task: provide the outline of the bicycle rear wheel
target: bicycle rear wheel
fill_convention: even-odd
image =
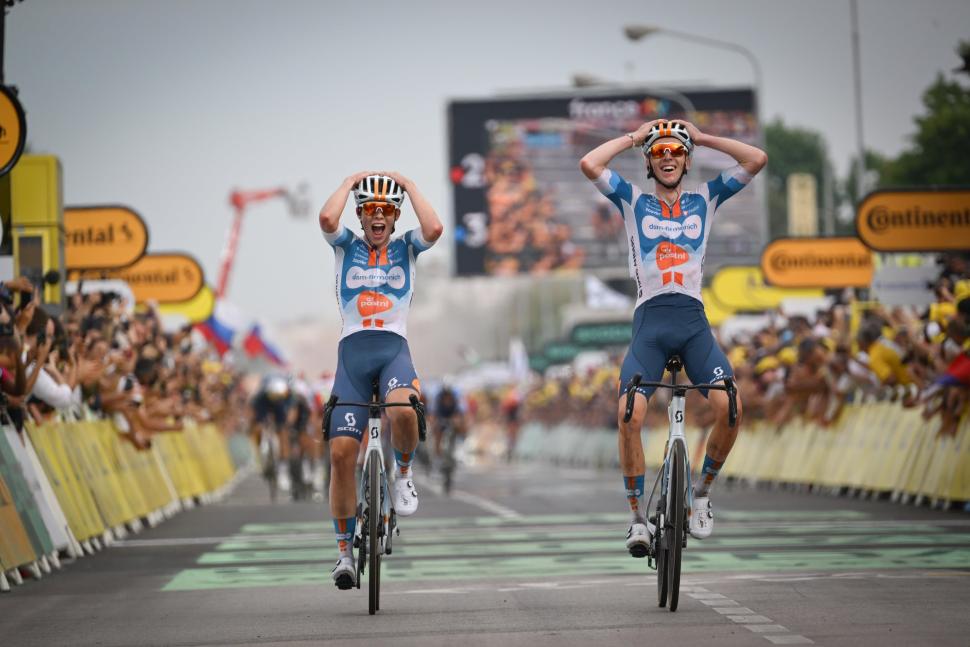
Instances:
[[[669,573],[668,578],[669,582],[670,612],[676,611],[679,603],[679,590],[681,571],[683,546],[685,541],[686,505],[687,461],[685,447],[681,441],[675,440],[671,448],[670,463],[671,470],[669,491],[668,548],[667,556]]]
[[[380,473],[378,460],[374,459],[368,461],[367,469],[368,495],[368,531],[369,607],[369,611],[371,615],[375,614],[379,607],[380,557],[380,541],[379,530],[382,514],[380,503]]]
[[[667,566],[668,558],[668,551],[666,547],[668,540],[666,509],[667,495],[663,494],[659,499],[656,515],[655,534],[654,540],[657,578],[658,606],[662,608],[667,605],[669,583]]]

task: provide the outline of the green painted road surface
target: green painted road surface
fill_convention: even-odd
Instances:
[[[837,509],[825,511],[748,512],[729,509],[718,513],[715,535],[704,541],[690,541],[683,562],[683,573],[726,573],[908,569],[970,569],[970,521],[961,526],[883,522],[862,511]],[[623,550],[622,540],[626,514],[569,515],[556,514],[507,519],[493,517],[405,519],[392,555],[384,560],[382,577],[390,583],[442,580],[469,582],[492,579],[638,574],[649,575],[646,560],[631,559]],[[333,558],[333,536],[324,523],[244,524],[241,532],[199,556],[196,567],[184,569],[163,587],[166,592],[246,587],[281,587],[326,583]]]

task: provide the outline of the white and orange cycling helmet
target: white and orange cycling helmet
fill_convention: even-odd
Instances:
[[[650,148],[656,141],[662,138],[674,138],[680,141],[687,148],[688,156],[692,153],[694,148],[694,144],[687,129],[683,124],[672,121],[662,121],[653,125],[649,131],[641,148],[645,156],[648,156]]]
[[[393,178],[383,175],[376,174],[367,176],[360,180],[353,189],[354,198],[357,206],[370,202],[384,202],[392,204],[398,209],[402,206],[404,199],[404,190]]]

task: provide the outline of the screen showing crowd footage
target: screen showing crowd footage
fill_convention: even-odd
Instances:
[[[582,178],[577,165],[582,156],[603,141],[636,129],[642,122],[656,118],[685,118],[693,109],[693,120],[702,131],[759,145],[760,135],[754,110],[754,94],[749,90],[712,90],[681,93],[538,97],[480,101],[458,101],[450,103],[450,158],[456,220],[456,270],[459,275],[488,275],[537,274],[566,269],[617,270],[628,266],[628,249],[623,221],[615,207]],[[736,195],[719,210],[708,248],[706,265],[714,270],[721,265],[757,263],[764,240],[766,215],[760,178],[756,178],[751,188]],[[688,191],[735,164],[730,157],[709,149],[697,149],[692,168],[684,182]],[[648,192],[653,184],[646,177],[643,157],[637,150],[615,159],[613,169]]]

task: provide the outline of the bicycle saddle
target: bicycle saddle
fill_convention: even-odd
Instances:
[[[668,359],[665,367],[667,371],[672,373],[681,371],[683,367],[683,364],[681,359],[678,355],[674,355]]]

